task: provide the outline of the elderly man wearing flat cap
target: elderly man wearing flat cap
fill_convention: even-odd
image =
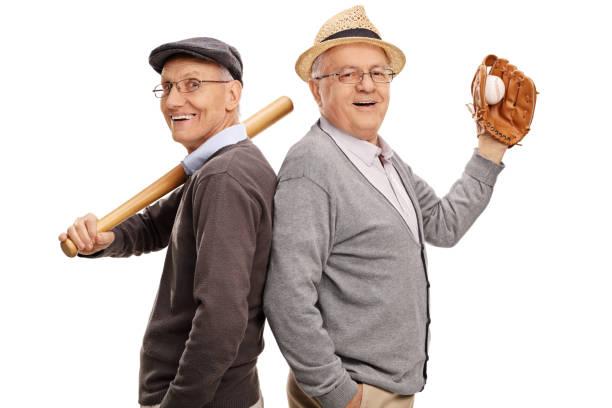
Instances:
[[[96,234],[96,217],[91,214],[80,218],[59,239],[72,238],[82,256],[97,257],[103,256],[124,257],[168,248],[159,288],[141,349],[139,400],[140,405],[167,408],[262,407],[256,361],[263,348],[262,336],[264,323],[262,296],[271,241],[272,208],[276,175],[257,147],[247,138],[245,128],[238,121],[238,109],[242,88],[242,62],[237,49],[213,38],[193,38],[162,45],[151,52],[148,62],[161,76],[161,83],[154,90],[174,140],[182,144],[190,154],[183,163],[189,175],[187,182],[168,196],[128,219],[109,232]],[[194,162],[205,164],[189,171]]]
[[[391,81],[404,67],[405,57],[400,49],[382,40],[380,33],[366,16],[363,7],[358,6],[335,15],[325,23],[315,39],[315,45],[301,55],[296,64],[297,73],[309,86],[322,116],[304,137],[290,149],[280,170],[275,200],[272,251],[264,297],[264,310],[280,348],[291,368],[287,388],[290,408],[314,407],[333,408],[383,407],[388,408],[412,407],[415,393],[424,389],[428,356],[429,288],[424,242],[444,247],[453,246],[473,223],[489,202],[497,176],[503,167],[500,161],[507,147],[484,134],[479,137],[478,146],[460,178],[443,198],[437,197],[433,190],[405,164],[378,132],[388,109]]]

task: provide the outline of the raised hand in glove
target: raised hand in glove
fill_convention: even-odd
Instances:
[[[498,58],[494,55],[488,55],[477,69],[472,84],[471,89],[473,100],[472,115],[476,122],[479,136],[485,131],[498,141],[510,147],[518,143],[529,132],[534,113],[537,93],[533,80],[528,77],[505,59]],[[485,87],[487,75],[494,75],[501,78],[505,86],[505,94],[499,103],[488,105],[485,98]],[[490,72],[486,72],[490,66]]]

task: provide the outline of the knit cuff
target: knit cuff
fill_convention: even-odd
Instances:
[[[505,167],[504,163],[498,164],[486,158],[479,153],[476,148],[474,150],[473,156],[467,164],[465,169],[465,173],[479,181],[493,187],[496,181],[498,175]]]
[[[323,408],[344,408],[355,395],[358,391],[358,384],[346,373],[345,378],[341,384],[329,393],[314,398],[322,405]]]

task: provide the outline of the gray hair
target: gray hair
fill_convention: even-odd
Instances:
[[[325,55],[327,51],[326,51],[317,56],[317,57],[314,61],[311,68],[311,78],[315,78],[320,76],[323,75],[324,61],[325,60],[324,55]]]
[[[220,72],[220,76],[219,80],[226,81],[230,81],[234,79],[231,74],[227,68],[221,65],[219,65]]]
[[[234,80],[234,78],[226,67],[219,64],[220,74],[219,80],[224,81],[230,81]],[[234,112],[236,122],[237,121],[239,121],[240,113],[240,106],[239,103]]]

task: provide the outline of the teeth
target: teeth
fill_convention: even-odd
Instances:
[[[196,116],[192,114],[188,115],[178,115],[176,116],[172,115],[171,118],[173,120],[182,120],[191,119]]]

